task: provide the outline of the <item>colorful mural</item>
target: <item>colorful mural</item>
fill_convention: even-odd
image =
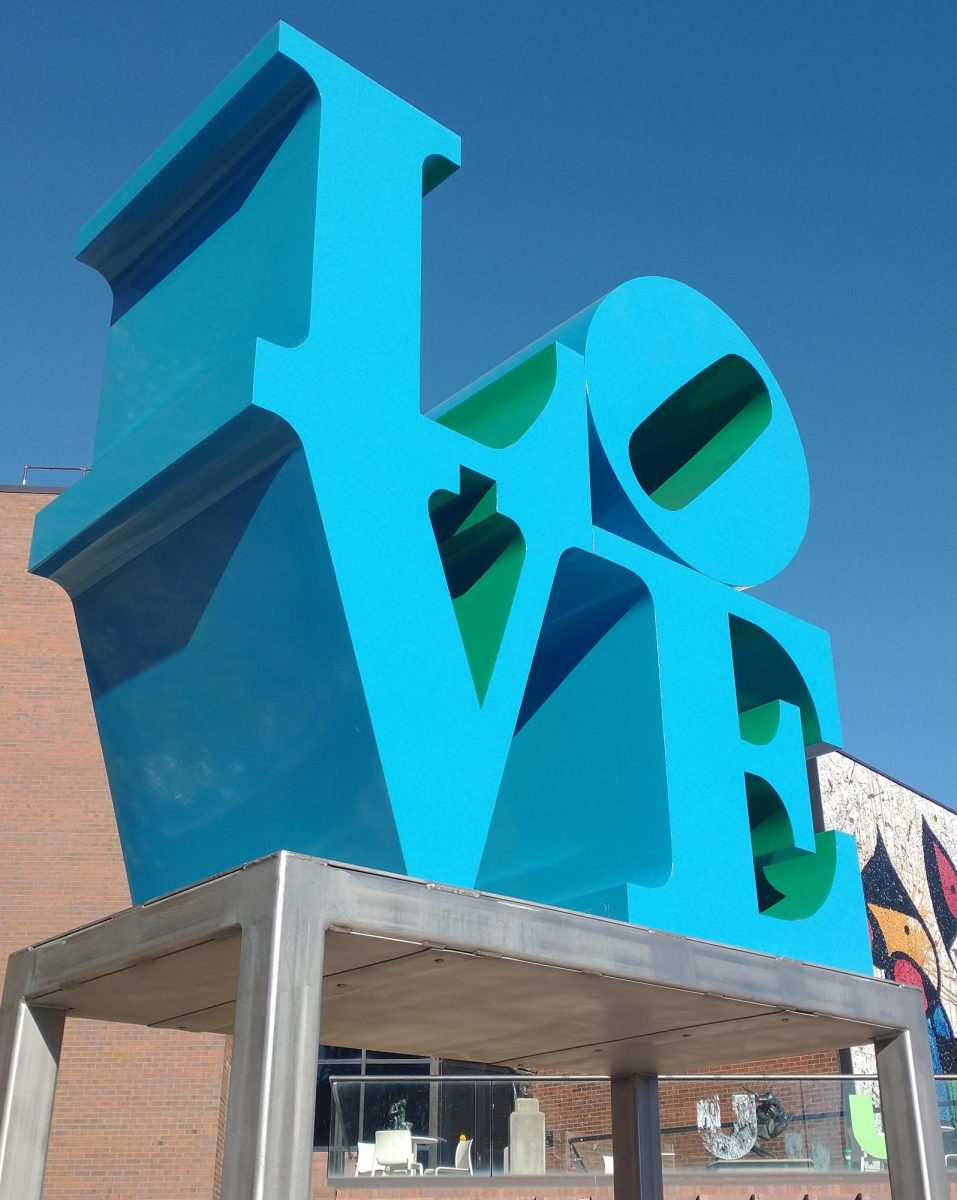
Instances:
[[[856,835],[876,975],[920,988],[923,992],[934,1071],[943,1074],[957,1073],[957,868],[957,814],[837,751],[817,760],[822,803],[826,825]],[[874,1069],[864,1061],[855,1056],[856,1070]]]

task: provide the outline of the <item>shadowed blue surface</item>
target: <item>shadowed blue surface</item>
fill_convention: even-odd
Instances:
[[[76,608],[127,868],[138,899],[204,878],[225,866],[284,848],[350,862],[374,861],[382,868],[402,872],[404,866],[342,608],[337,598],[323,532],[301,450],[247,483],[76,599]]]

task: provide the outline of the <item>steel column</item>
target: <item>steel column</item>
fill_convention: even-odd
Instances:
[[[921,994],[913,991],[913,1025],[895,1036],[875,1041],[875,1048],[892,1196],[897,1200],[947,1200],[949,1188],[942,1147],[939,1115]]]
[[[282,858],[273,912],[243,927],[232,1064],[229,1091],[223,1167],[222,1200],[308,1200],[310,1194],[324,939],[323,912],[303,906],[303,891],[289,885],[288,859]]]
[[[23,960],[14,955],[10,961],[0,1013],[0,1084],[5,1094],[0,1120],[0,1200],[40,1200],[43,1182],[58,1065],[66,1014],[65,1010],[30,1006],[23,998],[24,986]]]
[[[611,1083],[612,1133],[614,1164],[614,1200],[664,1200],[664,1191],[661,1156],[659,1083],[657,1075],[642,1075],[614,1076]]]

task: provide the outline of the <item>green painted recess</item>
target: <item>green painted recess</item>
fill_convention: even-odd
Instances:
[[[836,834],[831,830],[815,834],[815,852],[802,853],[785,861],[771,863],[757,870],[760,909],[766,914],[783,920],[805,920],[819,910],[829,896],[836,873],[838,849]]]
[[[457,622],[479,702],[484,703],[526,556],[525,542],[517,523],[497,511],[497,489],[495,481],[462,467],[459,493],[442,490],[433,493],[429,502],[430,516]]]
[[[721,477],[744,454],[770,424],[772,407],[766,384],[751,363],[736,355],[726,355],[695,376],[658,406],[635,430],[629,442],[630,463],[640,485],[652,500],[661,507],[674,512],[685,507]]]
[[[542,413],[553,391],[557,374],[557,359],[555,345],[550,345],[437,417],[439,423],[491,448],[504,449],[519,440]]]
[[[753,745],[766,745],[772,742],[780,726],[781,710],[779,701],[771,701],[755,708],[739,713],[739,726],[742,739]]]
[[[815,834],[815,852],[802,851],[794,845],[793,830],[786,808],[775,790],[761,777],[747,774],[746,787],[758,902],[761,912],[779,919],[802,920],[811,916],[822,906],[831,891],[837,866],[837,839],[832,831]]]

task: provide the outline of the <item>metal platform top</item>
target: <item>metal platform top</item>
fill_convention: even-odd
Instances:
[[[0,1200],[40,1200],[62,1033],[67,1015],[234,1034],[222,1176],[223,1200],[306,1200],[310,1192],[318,1042],[610,1075],[616,1199],[665,1200],[660,1151],[657,1074],[873,1040],[883,1099],[896,1118],[885,1125],[892,1195],[910,1200],[944,1200],[947,1188],[922,998],[919,991],[872,978],[500,897],[474,893],[283,852],[11,956],[0,1015]]]
[[[916,994],[894,983],[655,931],[609,920],[282,852],[31,948],[30,1002],[84,1017],[198,1031],[233,1032],[240,965],[241,930],[290,904],[311,914],[325,931],[322,980],[322,1040],[326,1043],[546,1069],[611,1074],[681,1072],[709,1065],[836,1048],[889,1036],[906,1027]]]

